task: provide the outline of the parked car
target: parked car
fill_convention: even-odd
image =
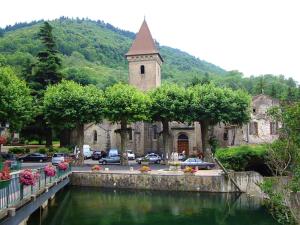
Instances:
[[[109,156],[104,157],[99,160],[99,163],[105,165],[105,164],[116,163],[120,163],[120,155],[110,155],[112,156],[107,155]]]
[[[107,151],[107,156],[114,156],[119,155],[119,150],[117,149],[109,149],[108,153]]]
[[[103,154],[103,152],[101,151],[94,151],[91,157],[93,161],[94,160],[98,160],[102,158]]]
[[[67,157],[68,156],[64,153],[56,153],[52,156],[52,160],[51,161],[53,165],[57,165],[61,162],[64,162]]]
[[[126,150],[127,156],[128,159],[131,160],[135,160],[135,155],[133,151],[131,150]]]
[[[178,160],[180,161],[184,161],[186,158],[185,154],[181,153],[179,153],[178,156]]]
[[[198,158],[189,158],[183,162],[181,162],[181,167],[189,166],[192,167],[196,167],[196,166],[200,169],[210,169],[214,167],[215,167],[215,163],[205,162]]]
[[[90,145],[83,145],[83,151],[84,159],[92,158],[91,157],[93,152],[92,151]],[[78,158],[79,156],[79,149],[76,145],[74,151],[74,153],[75,157]]]
[[[9,163],[10,169],[15,170],[13,169],[18,169],[19,165],[17,161],[16,156],[14,154],[1,152],[0,154],[0,158],[2,158],[5,163],[5,161],[9,161]]]
[[[151,163],[155,163],[159,164],[161,162],[161,158],[158,154],[154,153],[150,153],[148,154],[143,157],[137,158],[136,161],[137,163],[141,164],[143,160],[144,161]]]
[[[48,158],[45,154],[37,153],[30,153],[32,154],[28,154],[24,156],[19,157],[18,160],[22,162],[30,161],[35,162],[43,162],[48,160]]]

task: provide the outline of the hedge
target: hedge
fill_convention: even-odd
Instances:
[[[215,157],[216,156],[225,167],[225,168],[230,169],[237,171],[244,171],[248,168],[258,164],[264,164],[267,154],[267,145],[241,145],[243,146],[238,146],[227,148],[223,148],[217,149],[216,153]]]

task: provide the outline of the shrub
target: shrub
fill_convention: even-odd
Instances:
[[[26,149],[25,148],[17,147],[13,147],[15,148],[11,148],[7,151],[10,153],[15,154],[25,154],[26,153]]]
[[[270,178],[271,179],[266,179],[259,185],[263,192],[268,195],[268,196],[269,197],[264,199],[264,205],[266,206],[273,217],[279,224],[288,225],[296,225],[296,222],[289,207],[286,205],[282,191],[277,191],[275,187],[278,186],[278,182],[276,179]]]
[[[267,146],[265,145],[242,145],[244,146],[239,146],[227,148],[222,148],[217,150],[216,155],[216,156],[225,167],[225,168],[230,169],[237,171],[244,171],[248,168],[258,164],[264,164],[264,163],[266,159],[267,151]]]
[[[40,148],[36,151],[42,154],[47,154],[48,153],[48,149],[46,148]]]

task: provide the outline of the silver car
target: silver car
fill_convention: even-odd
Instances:
[[[196,167],[196,166],[201,169],[210,169],[214,167],[215,167],[215,163],[205,162],[198,158],[189,158],[183,162],[181,162],[181,167],[189,166],[192,167]]]
[[[60,163],[65,161],[65,154],[63,153],[55,153],[52,158],[52,160],[51,160],[53,165],[58,165]]]

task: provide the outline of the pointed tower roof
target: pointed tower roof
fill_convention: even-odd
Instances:
[[[159,52],[156,47],[150,31],[148,26],[146,22],[146,20],[144,20],[140,29],[136,36],[135,40],[134,40],[132,45],[126,56],[137,55],[154,54],[158,54],[161,59]]]

